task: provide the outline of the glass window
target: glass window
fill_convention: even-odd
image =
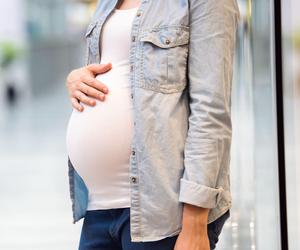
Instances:
[[[299,110],[300,104],[300,14],[299,16],[300,2],[297,0],[286,0],[282,2],[282,18],[283,64],[283,78],[284,82],[283,86],[284,108],[285,147],[285,153],[287,200],[288,228],[289,249],[296,250],[300,249],[300,226],[299,228],[300,220],[300,154],[300,114]]]
[[[232,98],[233,137],[231,163],[231,186],[233,201],[230,220],[225,224],[223,236],[217,249],[280,249],[280,222],[278,176],[277,153],[276,111],[275,92],[274,47],[273,10],[272,1],[251,0],[239,0],[241,19],[238,29]]]

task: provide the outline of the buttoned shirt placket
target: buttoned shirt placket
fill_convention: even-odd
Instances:
[[[130,168],[131,197],[130,222],[131,232],[131,236],[133,240],[138,240],[142,237],[141,232],[142,224],[141,218],[142,218],[140,206],[139,175],[138,155],[138,151],[136,147],[136,133],[133,133],[133,138],[131,147]],[[149,1],[150,0],[142,0],[132,24],[132,29],[131,33],[132,41],[130,49],[130,71],[131,93],[131,97],[133,104],[134,110],[137,109],[135,101],[135,80],[137,79],[137,75],[135,69],[135,64],[139,58],[135,58],[137,54],[136,52],[137,44],[137,38],[139,30],[143,11]],[[136,130],[138,125],[136,120],[135,114],[133,114],[134,120],[134,130]]]
[[[139,177],[138,152],[136,146],[136,135],[135,131],[138,124],[137,125],[135,114],[133,114],[133,120],[134,128],[131,146],[130,165],[130,175],[129,179],[131,186],[131,204],[130,215],[131,237],[136,240],[142,239],[141,230],[142,224],[141,218],[142,218],[140,206]],[[141,0],[141,2],[132,23],[131,36],[131,41],[129,61],[130,67],[131,98],[134,109],[136,109],[135,96],[135,81],[137,77],[135,73],[135,64],[138,58],[135,58],[137,54],[136,51],[139,31],[142,15],[146,5],[150,0]],[[96,62],[100,63],[101,59],[100,43],[101,41],[101,31],[105,21],[109,16],[113,10],[116,6],[118,1],[114,0],[111,4],[111,8],[106,11],[101,17],[98,21],[97,29],[98,41],[99,49],[96,55]]]

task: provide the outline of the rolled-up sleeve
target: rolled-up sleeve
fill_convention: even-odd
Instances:
[[[188,133],[184,150],[184,171],[180,183],[179,201],[207,208],[212,208],[216,207],[219,200],[219,195],[223,190],[222,186],[217,184],[222,182],[219,178],[227,178],[227,175],[220,175],[227,163],[229,158],[232,133],[231,116],[231,88],[236,31],[237,25],[239,18],[239,11],[236,0],[190,0],[190,37],[188,63],[188,76],[189,104],[190,112]]]

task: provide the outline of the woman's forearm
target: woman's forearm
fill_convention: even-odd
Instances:
[[[206,230],[207,226],[209,208],[206,208],[200,207],[186,203],[184,203],[183,213],[182,224],[182,229],[188,231],[193,230],[202,231],[203,229]]]

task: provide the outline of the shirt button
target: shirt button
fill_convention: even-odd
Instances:
[[[131,99],[133,99],[133,93],[131,93]]]
[[[135,42],[136,37],[134,35],[132,38],[132,42]]]
[[[137,180],[136,177],[131,176],[130,179],[132,183],[136,183]]]
[[[137,12],[137,14],[136,14],[138,17],[141,16],[141,12],[139,12],[141,11]]]
[[[135,66],[131,65],[130,67],[130,71],[133,71],[133,67]]]
[[[170,44],[170,40],[168,39],[166,39],[165,43],[168,44]]]
[[[135,155],[135,151],[133,149],[132,151],[132,155]]]

